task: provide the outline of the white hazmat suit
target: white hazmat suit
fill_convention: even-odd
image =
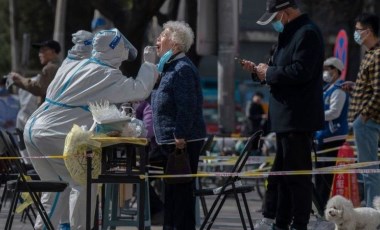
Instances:
[[[76,61],[90,58],[93,46],[92,48],[93,33],[84,30],[80,30],[73,34],[72,35],[72,41],[74,45],[68,52],[67,58],[64,61],[61,66],[66,63],[73,61]]]
[[[66,136],[74,124],[91,126],[93,121],[92,116],[87,107],[89,102],[98,102],[102,100],[107,100],[111,103],[118,103],[142,100],[148,97],[158,76],[155,64],[145,62],[141,66],[136,79],[125,77],[118,68],[123,60],[132,60],[136,58],[138,52],[117,29],[113,29],[96,33],[93,40],[93,49],[91,58],[82,60],[79,64],[74,65],[66,64],[64,70],[59,69],[48,89],[45,102],[36,111],[27,122],[24,133],[24,137],[28,152],[32,156],[49,156],[62,155]],[[43,180],[55,180],[59,179],[69,182],[70,186],[64,191],[70,193],[70,223],[71,229],[85,229],[86,187],[78,184],[70,177],[62,159],[45,159],[32,159],[34,167]],[[51,218],[53,226],[57,226],[63,208],[61,194],[47,194],[41,199]],[[42,226],[35,225],[36,229],[42,229]],[[94,199],[91,204],[96,204]]]
[[[80,30],[73,34],[72,35],[72,41],[74,45],[68,52],[67,58],[63,61],[60,68],[57,72],[56,76],[62,76],[63,73],[66,73],[80,63],[83,59],[87,59],[91,57],[92,47],[93,49],[92,42],[94,35],[90,31]],[[60,207],[62,207],[55,216],[60,217],[60,223],[59,230],[66,230],[70,229],[70,217],[69,206],[70,190],[68,189],[61,193],[60,192],[61,202]],[[35,225],[37,229],[43,225],[42,218],[38,217]],[[48,200],[53,194],[43,194],[43,199]],[[55,81],[59,82],[58,77],[55,77],[50,85],[56,84]],[[97,186],[95,184],[92,189],[95,191]],[[55,210],[50,209],[52,214]],[[55,221],[54,217],[52,221]]]
[[[39,102],[39,98],[31,93],[23,89],[19,88],[18,91],[19,101],[20,105],[20,109],[17,115],[16,126],[19,130],[24,130],[25,125],[27,121],[32,114],[38,107]],[[26,157],[22,160],[27,164],[31,164],[31,162],[29,158],[26,158],[30,156],[25,148],[20,148],[20,153],[22,157]],[[32,81],[34,81],[41,75],[38,75],[31,78]]]

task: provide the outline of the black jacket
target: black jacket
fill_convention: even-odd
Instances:
[[[270,130],[278,133],[294,131],[314,131],[322,129],[324,120],[323,97],[322,78],[324,55],[324,45],[321,33],[315,24],[304,14],[285,25],[284,31],[279,34],[278,45],[273,57],[273,63],[268,69],[266,75],[266,81],[270,88],[269,112]]]

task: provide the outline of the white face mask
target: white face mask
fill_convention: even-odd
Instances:
[[[355,30],[354,35],[354,39],[357,44],[362,45],[365,39],[367,38],[368,34],[368,33],[363,36],[363,33],[361,32],[364,32],[368,29],[366,29],[361,31]]]
[[[356,31],[354,33],[354,39],[357,44],[362,45],[363,41],[363,38],[362,40],[360,32]]]
[[[331,83],[333,79],[333,77],[330,73],[329,71],[325,70],[323,73],[323,81],[328,82],[326,83]]]

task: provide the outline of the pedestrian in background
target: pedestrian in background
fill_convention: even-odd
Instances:
[[[269,111],[269,129],[276,133],[277,149],[272,171],[312,170],[311,153],[314,132],[323,128],[324,117],[323,110],[323,100],[322,78],[324,55],[324,48],[323,39],[319,29],[309,18],[306,14],[302,14],[294,0],[267,0],[266,13],[258,20],[257,24],[264,25],[271,23],[275,31],[279,32],[278,45],[274,53],[272,65],[261,63],[256,66],[253,62],[243,61],[243,68],[255,74],[260,81],[264,81],[270,86]],[[280,176],[276,178],[278,185],[278,192],[274,195],[278,197],[278,201],[275,224],[271,227],[261,229],[287,229],[306,230],[310,216],[312,204],[312,175],[298,175],[296,176]]]
[[[344,81],[340,79],[344,66],[342,61],[335,57],[330,57],[324,61],[324,66],[323,79],[325,83],[323,95],[325,116],[324,129],[316,132],[317,151],[326,150],[329,152],[319,153],[317,157],[332,157],[336,158],[338,153],[338,149],[345,141],[349,131],[347,118],[349,102],[349,95],[340,87]],[[333,174],[320,174],[315,176],[315,185],[319,195],[320,201],[319,207],[325,207],[329,198],[333,178]],[[317,168],[333,166],[337,163],[334,161],[317,161],[316,166]]]
[[[365,47],[366,51],[361,62],[355,85],[352,92],[352,97],[350,103],[348,119],[353,123],[353,128],[355,140],[358,152],[358,161],[363,162],[378,161],[378,145],[380,133],[380,54],[379,31],[379,16],[372,14],[363,13],[356,18],[354,38],[356,43]],[[364,196],[367,207],[372,207],[374,197],[380,195],[380,174],[363,174],[364,188]],[[366,167],[368,168],[379,169],[378,165]]]
[[[267,117],[265,111],[264,112],[263,101],[264,96],[262,92],[257,92],[253,95],[252,100],[247,109],[247,115],[249,122],[250,127],[249,131],[249,136],[258,131],[264,129],[265,122]]]
[[[53,79],[57,71],[61,64],[61,61],[58,56],[61,50],[60,44],[56,41],[52,40],[48,40],[43,42],[39,43],[32,44],[32,47],[39,49],[39,55],[40,63],[45,67],[43,67],[39,77],[35,80],[32,80],[23,76],[16,72],[11,72],[12,79],[15,85],[20,88],[25,90],[33,94],[33,95],[41,97],[40,105],[44,101],[46,94],[47,89],[49,85]]]

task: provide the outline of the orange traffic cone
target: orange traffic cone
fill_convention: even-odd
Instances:
[[[360,205],[359,191],[358,187],[357,174],[334,174],[334,177],[330,197],[332,197],[336,195],[340,195],[350,199],[355,207],[359,207]],[[354,151],[352,147],[346,142],[339,148],[338,154],[337,158],[354,158]],[[339,161],[339,159],[336,163],[337,166],[351,163],[355,163],[355,161]]]

